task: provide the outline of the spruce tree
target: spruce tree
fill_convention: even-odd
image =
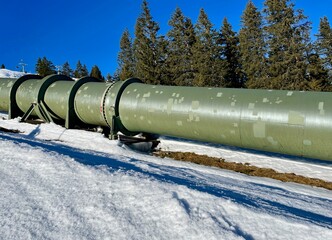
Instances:
[[[159,27],[158,23],[154,21],[152,17],[146,0],[143,0],[142,7],[142,12],[136,21],[135,30],[134,50],[134,54],[136,61],[136,73],[137,77],[148,83],[159,84],[162,80],[162,71],[165,58],[165,52],[161,48],[165,46],[165,41],[160,37],[158,35]]]
[[[180,8],[176,8],[176,9],[170,20],[168,24],[172,27],[167,34],[168,40],[169,41],[168,48],[168,56],[166,62],[168,69],[168,76],[171,81],[167,84],[173,85],[192,86],[194,78],[193,59],[193,46],[195,42],[195,36],[194,27],[190,19],[184,16]]]
[[[62,65],[61,74],[71,77],[73,77],[73,70],[72,70],[68,61],[67,61]]]
[[[165,85],[169,84],[170,80],[168,73],[169,67],[168,69],[167,62],[166,63],[169,54],[168,51],[168,46],[169,42],[167,40],[165,36],[162,35],[158,37],[158,45],[156,55],[157,53],[157,64],[156,73],[158,78],[157,83],[164,85]]]
[[[83,66],[80,61],[80,59],[77,63],[76,68],[74,71],[74,74],[73,74],[75,78],[80,78],[84,77],[89,76],[89,73],[85,64]]]
[[[89,76],[89,72],[87,68],[86,64],[83,64],[83,66],[81,70],[81,75],[82,77]]]
[[[323,63],[321,59],[318,54],[314,53],[313,53],[308,56],[308,64],[306,74],[308,80],[308,84],[307,89],[303,89],[303,90],[324,91],[331,91],[332,89],[329,83],[328,76],[328,71],[324,68]]]
[[[221,29],[220,41],[221,47],[221,55],[223,59],[223,70],[222,68],[223,76],[222,87],[227,87],[239,88],[244,86],[244,76],[242,72],[240,61],[239,40],[236,34],[232,29],[232,27],[226,18],[224,18],[223,23]]]
[[[195,25],[195,33],[196,39],[195,43],[193,47],[193,55],[195,72],[194,85],[197,86],[211,86],[216,87],[221,85],[222,79],[220,67],[221,63],[219,59],[220,53],[217,43],[218,34],[213,28],[213,26],[204,10],[205,9],[201,9],[197,22]]]
[[[123,33],[120,42],[120,51],[118,55],[118,62],[119,68],[118,73],[121,80],[125,80],[127,79],[135,76],[135,61],[133,47],[132,40],[131,40],[129,32],[127,28]]]
[[[80,61],[79,59],[76,65],[76,68],[73,73],[75,78],[79,78],[83,77],[81,75],[82,67],[83,67]]]
[[[5,69],[5,65],[3,63],[1,66],[1,69]]]
[[[90,77],[92,77],[96,78],[100,80],[104,80],[104,77],[103,77],[101,72],[98,66],[94,65],[91,70],[90,75]]]
[[[48,75],[55,74],[56,74],[56,72],[54,64],[49,60],[45,57],[41,58],[38,58],[35,68],[36,72],[41,76],[44,77]]]
[[[266,76],[266,45],[264,40],[263,23],[263,19],[261,14],[255,6],[251,0],[250,0],[247,5],[241,17],[241,21],[242,25],[239,34],[239,43],[241,58],[241,62],[242,68],[245,74],[246,80],[246,87],[251,88],[266,88],[265,84]]]
[[[327,17],[324,17],[320,19],[319,31],[317,35],[316,34],[317,39],[315,43],[315,47],[317,52],[321,58],[323,62],[325,69],[327,69],[329,73],[330,77],[329,77],[331,82],[332,70],[332,30],[331,28]]]
[[[263,10],[267,24],[266,28],[268,49],[268,55],[269,59],[267,72],[269,77],[267,85],[267,88],[279,89],[302,90],[307,84],[306,73],[307,63],[307,59],[305,59],[305,52],[311,52],[306,49],[309,45],[309,37],[310,23],[306,21],[306,17],[301,10],[294,10],[294,4],[287,0],[266,0],[264,4],[265,6],[264,10]]]
[[[107,73],[106,77],[105,81],[106,79],[106,82],[110,82],[114,81],[114,79],[110,73]]]

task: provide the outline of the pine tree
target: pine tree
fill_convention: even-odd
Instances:
[[[329,72],[331,82],[332,78],[332,31],[327,17],[324,17],[320,19],[319,31],[320,32],[316,35],[317,39],[315,43],[315,47],[317,52],[321,58],[323,62],[324,66]]]
[[[112,75],[110,75],[108,79],[110,79],[107,81],[111,81],[115,82],[120,81],[120,78],[118,73],[116,72]]]
[[[294,11],[294,4],[288,2],[290,0],[266,0],[264,4],[265,6],[264,11],[267,24],[266,29],[267,37],[269,64],[267,70],[269,77],[266,88],[279,89],[302,90],[307,84],[306,74],[307,62],[305,58],[305,52],[311,52],[306,49],[309,45],[309,37],[310,23],[306,21],[306,16],[304,16],[302,10]]]
[[[89,76],[89,72],[86,65],[84,63],[83,66],[81,70],[81,75],[82,77]]]
[[[73,77],[73,70],[72,70],[68,61],[67,61],[62,65],[61,74],[71,77]]]
[[[135,76],[135,61],[133,47],[132,40],[131,40],[129,32],[127,28],[122,35],[120,42],[120,51],[118,55],[118,59],[119,71],[118,69],[120,79],[122,80],[126,80],[127,79]]]
[[[195,42],[195,36],[194,27],[190,19],[184,16],[180,8],[176,8],[176,9],[170,20],[168,24],[172,27],[167,34],[168,40],[169,41],[168,48],[168,56],[166,62],[168,69],[168,74],[170,81],[168,84],[173,85],[192,86],[194,78],[193,59],[193,46]]]
[[[244,86],[244,76],[242,72],[240,61],[239,40],[236,34],[232,29],[232,27],[226,18],[224,18],[223,23],[221,29],[220,41],[221,47],[221,55],[223,59],[223,80],[221,86],[226,87],[240,88]]]
[[[193,47],[193,54],[195,74],[194,85],[197,86],[212,86],[216,87],[219,86],[223,79],[222,79],[220,67],[221,63],[219,60],[220,53],[220,49],[218,48],[217,41],[218,34],[213,28],[213,26],[204,10],[205,9],[201,9],[197,22],[195,25],[195,33],[196,39],[195,43]]]
[[[318,54],[314,53],[313,53],[308,56],[308,64],[306,73],[308,81],[308,85],[306,90],[305,88],[304,90],[323,91],[331,91],[332,89],[329,83],[328,76],[328,71],[323,67],[323,63]]]
[[[76,68],[74,71],[74,74],[73,74],[75,78],[80,78],[84,77],[89,76],[89,73],[85,64],[83,66],[80,61],[80,59],[77,63]]]
[[[90,77],[92,77],[96,78],[100,80],[104,80],[104,77],[103,77],[101,72],[98,66],[94,65],[91,70],[90,75]]]
[[[158,57],[156,58],[158,59],[157,64],[156,72],[159,79],[156,81],[160,83],[158,84],[166,85],[170,83],[170,79],[168,73],[169,67],[168,69],[167,62],[166,63],[169,54],[168,51],[168,45],[169,43],[165,37],[164,35],[158,37],[158,43],[157,52],[156,52]]]
[[[159,84],[162,80],[162,72],[163,66],[165,59],[165,53],[164,48],[166,43],[163,38],[158,36],[159,26],[157,22],[153,21],[147,1],[143,0],[142,7],[142,12],[138,18],[135,27],[134,54],[136,61],[136,73],[137,77],[148,83]]]
[[[266,45],[264,40],[263,23],[263,19],[261,14],[255,6],[251,0],[249,1],[241,18],[242,26],[239,33],[239,38],[241,58],[241,65],[246,77],[246,87],[251,88],[265,88],[266,73]]]
[[[35,68],[36,72],[41,76],[44,77],[48,75],[55,74],[56,74],[56,72],[54,64],[49,60],[45,57],[41,58],[38,58]]]
[[[73,73],[75,78],[79,78],[83,77],[81,75],[82,67],[83,67],[80,61],[81,60],[79,60],[76,65],[76,68]]]
[[[112,82],[114,80],[111,74],[109,73],[107,73],[106,78],[106,82]]]
[[[5,69],[5,65],[3,63],[1,66],[1,69]]]

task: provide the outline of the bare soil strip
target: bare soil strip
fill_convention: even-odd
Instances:
[[[0,131],[4,132],[19,133],[23,133],[21,131],[14,129],[10,129],[4,128],[0,126]]]
[[[227,162],[221,158],[212,157],[205,155],[200,155],[195,153],[189,152],[178,152],[160,151],[156,151],[153,155],[163,158],[167,157],[172,159],[181,161],[190,162],[202,165],[216,167],[242,173],[251,176],[265,177],[274,179],[279,180],[285,182],[291,182],[309,185],[311,186],[320,187],[330,190],[332,190],[332,182],[328,182],[320,179],[306,177],[292,173],[281,173],[269,168],[263,168],[252,166],[248,163]]]

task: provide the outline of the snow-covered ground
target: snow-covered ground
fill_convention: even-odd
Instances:
[[[6,120],[7,115],[0,113],[0,126],[9,129],[19,129],[21,134],[0,132],[0,239],[297,239],[332,239],[332,191],[293,183],[287,183],[265,178],[252,177],[230,171],[154,157],[148,154],[135,151],[117,142],[103,138],[101,134],[79,130],[69,130],[54,124],[35,125],[24,123],[18,123],[18,119]],[[262,153],[217,145],[178,140],[169,138],[162,138],[160,147],[165,150],[182,151],[193,151],[201,154],[222,157],[229,161],[247,162],[253,165],[266,166],[284,172],[292,172],[303,175],[332,181],[332,164],[321,162],[317,164],[309,160],[272,154]]]
[[[0,78],[18,78],[22,76],[27,74],[27,73],[15,71],[10,70],[6,69],[0,69]]]

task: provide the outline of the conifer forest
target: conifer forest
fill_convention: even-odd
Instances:
[[[328,18],[323,16],[319,20],[318,32],[312,33],[312,24],[304,13],[304,9],[297,9],[292,0],[264,0],[262,9],[258,9],[251,0],[249,0],[241,16],[240,29],[236,32],[226,17],[221,19],[222,23],[220,29],[216,29],[204,9],[200,9],[196,22],[185,16],[179,7],[174,10],[168,22],[169,30],[165,35],[160,34],[159,24],[153,18],[147,0],[143,0],[140,13],[137,19],[132,37],[129,30],[125,29],[120,40],[120,49],[118,55],[118,67],[114,75],[107,74],[106,79],[102,74],[97,65],[93,66],[90,73],[85,65],[78,61],[75,71],[71,69],[68,62],[64,63],[58,72],[73,77],[91,76],[108,81],[115,80],[124,80],[132,77],[141,78],[145,83],[184,86],[198,86],[240,88],[300,90],[309,91],[332,91],[332,31]],[[46,75],[57,72],[55,66],[46,57],[37,59],[36,70],[40,75]]]

